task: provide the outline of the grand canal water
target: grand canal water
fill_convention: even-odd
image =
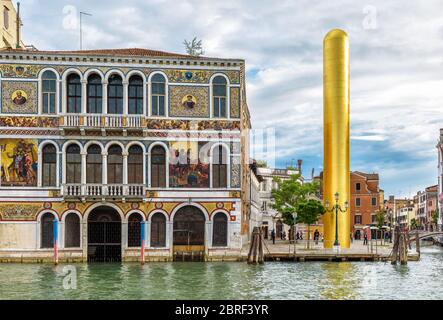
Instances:
[[[0,299],[443,299],[443,248],[435,247],[423,248],[421,262],[411,262],[406,266],[393,266],[389,263],[379,262],[316,262],[294,263],[272,262],[257,266],[252,266],[245,263],[150,263],[143,266],[136,264],[74,264],[77,276],[76,289],[72,289],[71,278],[65,278],[66,265],[55,266],[36,264],[0,264]]]

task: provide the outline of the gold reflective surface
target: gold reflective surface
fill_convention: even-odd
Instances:
[[[350,120],[349,57],[349,40],[346,32],[338,29],[332,29],[324,38],[323,64],[324,72],[323,84],[324,108],[324,164],[323,187],[324,202],[329,201],[331,206],[335,204],[334,193],[339,192],[339,203],[343,210],[345,201],[350,201],[350,144],[349,140]],[[340,247],[345,248],[350,248],[350,214],[348,208],[347,212],[338,212],[338,232]],[[331,248],[335,237],[335,212],[328,212],[323,215],[325,248]]]

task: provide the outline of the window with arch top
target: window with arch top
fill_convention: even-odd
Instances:
[[[217,76],[213,79],[212,84],[213,106],[213,116],[222,118],[226,117],[227,113],[226,107],[227,99],[227,83],[226,79],[222,76]]]
[[[128,247],[140,247],[141,245],[141,223],[143,220],[142,216],[139,213],[135,212],[129,216],[128,223]]]
[[[161,146],[157,145],[152,148],[151,153],[151,187],[166,187],[166,153],[165,149]]]
[[[213,246],[227,246],[227,236],[228,236],[227,232],[228,220],[226,214],[222,213],[223,212],[220,212],[216,213],[213,219]]]
[[[43,162],[42,171],[42,186],[57,186],[56,178],[57,174],[56,168],[57,160],[57,154],[56,147],[52,144],[48,144],[43,147],[42,152],[42,164]]]
[[[81,113],[81,103],[82,87],[80,77],[77,73],[71,73],[67,78],[67,113]]]
[[[101,77],[97,74],[93,74],[88,77],[87,90],[87,98],[88,96],[87,105],[87,113],[102,113],[102,82]]]
[[[122,79],[118,74],[114,74],[109,77],[108,84],[108,114],[123,114],[123,84]]]
[[[76,144],[72,144],[67,147],[66,152],[66,183],[70,183],[81,184],[81,160],[80,147]]]
[[[53,248],[54,244],[53,222],[55,218],[53,214],[48,212],[47,212],[45,213],[44,213],[40,221],[41,225],[40,224],[41,232],[40,237],[41,241],[40,242],[40,247],[43,248]]]
[[[86,177],[87,183],[100,184],[102,183],[102,157],[100,145],[94,144],[89,146],[87,150],[86,167],[87,173]]]
[[[227,172],[228,174],[227,165],[227,154],[226,150],[222,145],[218,145],[213,149],[212,160],[212,188],[227,188]]]
[[[151,104],[151,111],[152,115],[157,116],[165,116],[165,108],[166,86],[166,81],[165,77],[161,74],[156,73],[151,79],[151,97],[152,95]]]
[[[144,161],[143,160],[144,156],[143,153],[143,149],[138,145],[134,145],[129,148],[128,153],[128,184],[143,184],[143,165]]]
[[[166,219],[165,217],[162,213],[158,212],[152,216],[151,223],[151,233],[150,246],[153,247],[165,247],[166,245]]]
[[[108,163],[107,167],[108,181],[109,184],[119,184],[123,183],[123,161],[122,150],[119,145],[111,145],[108,150]]]
[[[143,81],[142,77],[138,75],[130,76],[128,90],[128,114],[143,114],[143,95],[144,97],[143,90]]]
[[[52,71],[48,70],[43,73],[42,78],[42,95],[43,107],[42,112],[46,114],[52,114],[56,113],[56,95],[57,79],[56,74]]]

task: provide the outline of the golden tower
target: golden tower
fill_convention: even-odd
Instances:
[[[350,248],[350,213],[348,208],[345,209],[345,202],[350,202],[350,142],[349,138],[350,130],[350,106],[349,40],[345,31],[338,29],[333,29],[327,33],[324,39],[323,63],[324,73],[323,83],[324,107],[324,160],[323,189],[324,203],[329,203],[331,207],[336,204],[334,193],[339,193],[338,203],[345,212],[338,211],[338,238],[341,248]],[[336,210],[325,212],[323,220],[324,224],[324,248],[332,248],[335,239],[336,227]]]

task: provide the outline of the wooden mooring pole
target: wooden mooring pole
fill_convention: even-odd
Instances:
[[[261,231],[259,227],[254,227],[252,234],[249,253],[248,254],[248,264],[255,264],[257,263],[262,264],[264,261],[263,239],[261,235]]]
[[[393,249],[391,257],[391,264],[395,265],[399,261],[401,265],[407,264],[408,258],[408,246],[409,248],[408,238],[405,231],[400,231],[400,227],[396,226],[395,231],[395,236]]]

